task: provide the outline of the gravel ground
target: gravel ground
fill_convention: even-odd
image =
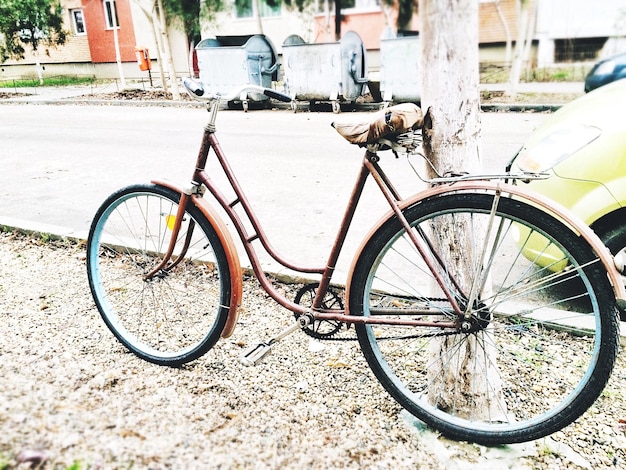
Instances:
[[[626,468],[626,436],[618,418],[626,418],[626,357],[622,353],[610,383],[600,400],[577,422],[547,439],[527,444],[490,448],[445,440],[415,424],[384,391],[371,374],[355,342],[315,342],[300,332],[283,340],[263,362],[252,368],[241,366],[237,359],[242,349],[258,339],[267,339],[288,323],[290,315],[276,306],[251,282],[245,282],[244,312],[233,337],[221,341],[204,357],[182,368],[165,368],[143,362],[125,350],[105,327],[92,301],[86,281],[84,244],[0,231],[0,430],[0,468],[105,468],[262,468],[376,468],[483,469],[494,468]]]

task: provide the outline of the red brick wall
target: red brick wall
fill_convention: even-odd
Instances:
[[[489,2],[480,4],[480,20],[479,31],[480,37],[479,39],[481,44],[506,42],[506,31],[494,2]],[[499,3],[499,9],[509,29],[509,33],[513,41],[517,38],[517,9],[515,0],[501,0]]]
[[[116,58],[115,54],[114,33],[112,29],[107,29],[104,10],[104,6],[102,0],[83,0],[83,7],[90,48],[92,63],[115,62]],[[132,18],[129,0],[116,0],[117,9],[120,26],[118,30],[118,37],[120,48],[121,59],[123,62],[136,61],[135,56],[134,49],[136,45]]]
[[[382,11],[376,12],[356,13],[343,16],[344,20],[341,25],[341,36],[350,31],[356,32],[361,38],[366,49],[380,49],[380,37],[385,27],[385,18]],[[335,42],[334,15],[330,15],[329,29],[326,28],[326,17],[323,15],[318,15],[314,17],[315,25],[315,43]]]

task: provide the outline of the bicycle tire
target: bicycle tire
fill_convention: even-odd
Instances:
[[[370,367],[381,384],[400,405],[428,425],[451,438],[489,445],[523,442],[538,439],[564,428],[584,413],[600,395],[610,376],[619,347],[619,335],[615,297],[605,269],[587,242],[554,217],[535,207],[509,198],[500,199],[492,228],[500,228],[487,234],[486,226],[495,196],[485,193],[452,193],[416,203],[403,211],[413,230],[420,238],[433,226],[439,230],[428,235],[431,244],[427,256],[449,249],[454,231],[442,236],[442,230],[456,230],[457,223],[465,223],[466,235],[461,265],[466,272],[480,272],[483,277],[469,276],[486,282],[471,310],[472,316],[464,333],[460,328],[410,327],[356,324],[356,331],[361,348]],[[415,318],[439,321],[454,319],[450,304],[441,294],[397,217],[391,216],[368,240],[355,265],[349,289],[349,311],[353,315],[408,318],[413,308]],[[556,248],[564,258],[549,263],[539,262]],[[456,301],[468,303],[467,287],[455,290]],[[542,244],[545,250],[533,256],[528,254]],[[447,264],[441,268],[444,273],[451,266]],[[490,242],[483,251],[485,238]]]
[[[181,252],[187,232],[191,231],[193,237],[182,261],[170,270],[162,270],[149,280],[143,278],[162,260],[167,249],[181,194],[170,189],[155,185],[134,185],[119,190],[106,199],[97,212],[91,226],[87,242],[87,267],[90,289],[100,314],[107,326],[121,343],[142,359],[161,365],[178,366],[199,358],[215,345],[223,330],[228,316],[231,286],[231,275],[224,248],[215,230],[200,211],[191,204],[187,207],[173,255],[175,260]]]

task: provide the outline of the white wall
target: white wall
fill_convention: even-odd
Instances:
[[[585,0],[539,0],[538,11],[537,33],[551,39],[614,36],[626,35],[626,2],[622,0],[599,0],[595,1]]]
[[[539,0],[537,21],[536,38],[539,43],[537,53],[537,66],[544,67],[552,65],[554,61],[554,39],[604,37],[610,38],[599,55],[602,57],[626,50],[624,38],[626,37],[626,2],[622,0],[599,0],[594,2],[587,0]]]
[[[262,32],[272,43],[278,54],[282,52],[282,45],[286,38],[293,34],[299,35],[307,42],[313,40],[313,28],[312,15],[306,12],[301,13],[296,10],[290,12],[283,4],[281,15],[274,17],[262,17]],[[233,12],[227,7],[225,11],[218,14],[216,21],[203,25],[202,38],[213,38],[218,35],[223,36],[261,34],[257,18],[236,18]]]

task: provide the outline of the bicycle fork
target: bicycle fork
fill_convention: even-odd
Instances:
[[[160,263],[156,266],[144,276],[144,280],[149,280],[160,272],[166,272],[172,269],[182,261],[189,247],[195,226],[195,222],[191,220],[186,234],[184,244],[180,253],[177,258],[172,263],[167,265],[172,258],[179,235],[183,220],[184,220],[187,206],[190,196],[182,191],[174,223],[171,232],[168,248]]]

